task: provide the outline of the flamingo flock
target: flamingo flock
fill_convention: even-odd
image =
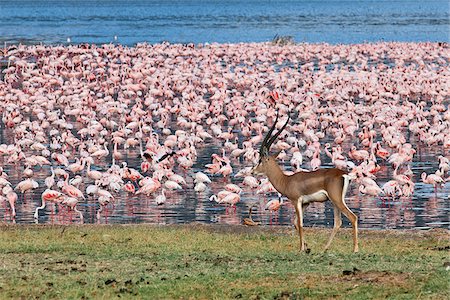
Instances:
[[[15,218],[17,201],[32,207],[36,221],[43,217],[48,203],[78,213],[81,222],[89,201],[95,201],[97,219],[121,198],[134,197],[152,200],[155,205],[170,205],[172,195],[189,191],[206,194],[214,205],[222,205],[233,212],[241,201],[251,203],[257,195],[275,192],[269,181],[251,176],[250,170],[259,160],[257,148],[278,110],[281,115],[290,112],[293,120],[273,146],[278,152],[278,159],[285,162],[287,172],[331,166],[347,170],[356,176],[357,187],[352,191],[374,197],[412,197],[418,184],[433,186],[436,196],[449,180],[450,134],[450,49],[446,43],[382,43],[354,45],[300,44],[282,46],[265,43],[231,44],[138,44],[134,47],[110,44],[100,45],[85,44],[64,46],[15,45],[5,49],[0,59],[7,62],[0,79],[1,142],[0,147],[0,205],[8,207],[11,218]],[[413,164],[420,152],[431,150],[436,156],[430,167],[419,176]],[[266,206],[271,211],[279,211],[282,201],[275,200]],[[207,164],[199,164],[199,156],[212,152]],[[222,190],[212,191],[211,182],[221,182]],[[379,182],[380,175],[389,177],[387,182]]]

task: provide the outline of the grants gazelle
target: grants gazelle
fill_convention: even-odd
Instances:
[[[309,172],[300,172],[290,175],[285,175],[276,161],[276,156],[269,155],[269,149],[272,144],[288,124],[290,117],[278,132],[272,136],[274,130],[278,120],[278,112],[275,122],[268,132],[261,144],[260,151],[260,158],[258,164],[253,168],[252,173],[256,175],[266,175],[276,190],[280,193],[288,198],[295,207],[296,215],[295,226],[298,232],[300,239],[300,250],[305,252],[306,248],[303,231],[303,212],[308,205],[313,202],[323,202],[329,200],[333,203],[334,209],[334,228],[324,250],[328,249],[337,231],[342,226],[341,213],[343,214],[351,221],[353,229],[353,251],[358,253],[358,218],[347,206],[344,199],[350,182],[351,177],[344,171],[336,168],[320,169]]]

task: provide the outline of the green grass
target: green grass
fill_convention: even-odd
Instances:
[[[352,254],[351,231],[342,229],[333,242],[331,250],[325,253],[322,249],[331,230],[306,228],[306,239],[312,251],[308,254],[298,252],[298,239],[293,228],[273,228],[233,226],[151,226],[147,225],[125,226],[0,226],[0,299],[23,298],[91,299],[130,298],[134,297],[150,299],[319,299],[449,299],[449,273],[444,265],[450,261],[448,249],[448,231],[443,230],[419,231],[360,231],[360,253]]]

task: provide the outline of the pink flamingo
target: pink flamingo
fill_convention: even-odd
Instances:
[[[123,190],[129,193],[134,194],[136,190],[135,191],[135,187],[133,183],[129,181],[129,182],[127,183],[123,186]]]
[[[37,189],[39,186],[39,184],[34,180],[30,178],[29,178],[22,181],[17,184],[14,190],[19,190],[24,196],[25,198],[25,193],[34,189]]]
[[[234,208],[235,213],[236,211],[236,204],[241,200],[240,195],[232,192],[229,193],[229,194],[222,198],[219,202],[220,203],[228,204],[231,208]],[[228,214],[228,208],[227,206],[226,211]]]
[[[38,217],[38,214],[39,210],[44,209],[46,205],[46,202],[51,202],[58,203],[62,201],[61,198],[64,197],[64,194],[55,190],[47,189],[42,193],[41,198],[41,202],[42,202],[41,206],[36,208],[34,215],[34,217],[37,221]]]
[[[15,205],[17,201],[18,197],[16,193],[12,191],[11,191],[6,194],[6,199],[7,199],[10,206],[11,211],[11,215],[13,219],[16,217],[16,210]]]
[[[166,197],[164,191],[164,189],[162,189],[161,195],[158,195],[155,199],[155,201],[157,205],[161,205],[165,203],[166,201]]]
[[[316,149],[315,154],[314,152],[313,158],[310,163],[311,165],[311,169],[313,170],[317,170],[321,165],[321,161],[319,157],[319,149]]]
[[[78,199],[73,197],[63,197],[63,199],[60,203],[68,207],[69,209],[78,213],[80,218],[80,222],[83,223],[83,215],[76,207],[76,206],[78,203]]]
[[[444,182],[445,181],[441,178],[443,177],[438,176],[435,174],[430,174],[427,176],[426,172],[423,172],[421,175],[422,182],[424,183],[433,185],[435,190],[435,193],[437,193],[437,188],[439,184],[443,184]]]
[[[70,184],[69,185],[68,179],[69,181],[69,176],[68,173],[65,177],[64,186],[63,184],[62,191],[67,194],[71,197],[80,198],[85,199],[83,192],[74,186]]]
[[[377,196],[384,193],[384,191],[377,185],[370,185],[366,186],[364,185],[360,185],[359,189],[359,193],[360,192],[363,194],[374,196],[376,197]]]

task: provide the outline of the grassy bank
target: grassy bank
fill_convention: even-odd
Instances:
[[[66,227],[40,226],[0,226],[0,299],[21,298],[99,298],[108,299],[112,297],[130,298],[136,296],[151,299],[183,298],[218,299],[230,298],[255,299],[339,298],[350,299],[384,298],[403,299],[448,299],[450,271],[445,270],[450,261],[448,231],[442,230],[420,231],[360,231],[360,254],[351,253],[351,231],[340,230],[329,252],[323,254],[322,249],[330,232],[326,229],[306,229],[307,242],[312,251],[308,254],[301,254],[297,251],[298,239],[292,228],[248,228],[240,226],[203,226],[199,225],[181,226],[100,226],[88,225]]]

